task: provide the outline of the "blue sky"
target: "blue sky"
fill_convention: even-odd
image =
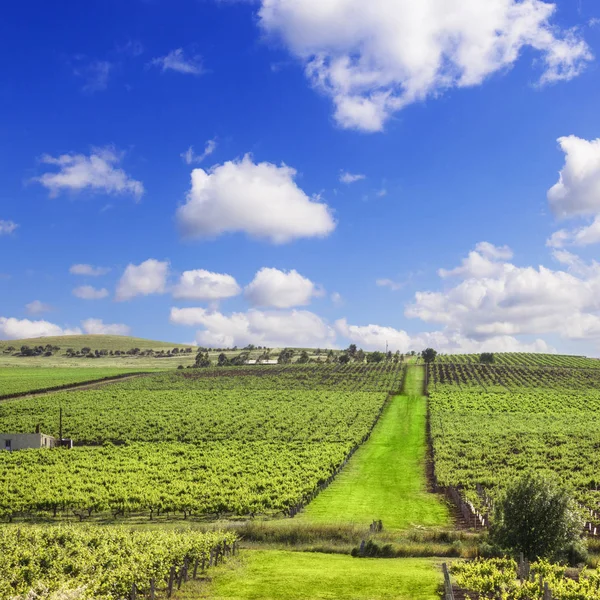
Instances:
[[[491,0],[476,2],[425,0],[417,8],[410,0],[361,2],[357,0],[264,0],[255,2],[130,0],[116,1],[11,4],[0,24],[2,52],[0,155],[0,339],[74,332],[128,332],[136,336],[217,346],[237,344],[344,346],[352,341],[365,348],[419,349],[430,344],[445,352],[534,349],[600,355],[600,267],[595,262],[600,234],[600,130],[599,103],[600,7],[591,2]]]

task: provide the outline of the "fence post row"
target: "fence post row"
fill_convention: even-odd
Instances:
[[[454,595],[449,573],[446,562],[442,564],[442,569],[444,577],[444,600],[454,600]]]

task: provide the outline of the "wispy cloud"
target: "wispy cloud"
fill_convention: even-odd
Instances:
[[[129,194],[139,201],[144,192],[143,183],[132,178],[123,170],[117,167],[123,157],[122,153],[117,152],[115,148],[108,146],[103,148],[93,148],[89,156],[81,154],[65,154],[55,157],[48,155],[43,155],[40,160],[44,164],[58,167],[58,172],[49,172],[33,179],[47,188],[50,192],[51,197],[55,197],[62,191],[80,192],[87,189],[108,194]]]
[[[0,236],[11,234],[20,226],[14,222],[10,220],[0,220]]]
[[[399,282],[386,278],[376,279],[376,285],[380,287],[389,287],[392,291],[396,291],[402,288],[404,284],[403,282]]]
[[[84,93],[93,93],[106,90],[108,86],[109,77],[113,67],[113,63],[103,60],[96,60],[84,66],[79,66],[74,69],[74,75],[84,78],[85,82],[81,89]]]
[[[183,48],[178,48],[161,57],[157,57],[150,61],[150,65],[159,67],[162,72],[170,70],[185,74],[200,75],[205,72],[202,63],[202,57],[199,55],[187,56]]]
[[[186,152],[185,152],[180,155],[184,162],[189,165],[196,163],[200,163],[204,160],[214,152],[217,146],[216,139],[211,139],[206,142],[204,151],[200,154],[196,154],[193,149],[193,145],[189,147]]]
[[[353,174],[349,172],[345,171],[340,171],[339,182],[346,184],[351,184],[358,181],[363,180],[367,177],[363,174]]]

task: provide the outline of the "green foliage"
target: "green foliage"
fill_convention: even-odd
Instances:
[[[433,363],[435,360],[437,355],[437,351],[432,348],[427,348],[421,352],[421,357],[422,355],[423,360],[426,364]]]
[[[0,594],[2,599],[58,591],[81,589],[80,599],[116,600],[129,597],[134,583],[141,594],[148,594],[152,578],[157,588],[165,589],[171,566],[181,567],[186,559],[191,565],[197,560],[207,560],[211,550],[224,542],[230,545],[236,540],[234,534],[216,531],[207,533],[192,531],[136,531],[118,527],[90,527],[61,526],[57,527],[28,527],[24,528],[4,527],[0,529]]]
[[[206,368],[211,366],[211,362],[210,360],[209,353],[205,352],[199,351],[196,356],[195,363],[196,368]]]
[[[223,513],[244,514],[281,512],[303,501],[331,476],[352,450],[363,442],[388,394],[402,379],[402,369],[387,364],[373,367],[328,365],[310,367],[289,365],[280,367],[189,369],[129,380],[101,388],[17,400],[0,404],[0,431],[31,431],[39,423],[47,433],[57,433],[59,407],[63,408],[65,434],[81,443],[103,445],[95,447],[76,447],[71,451],[55,450],[0,453],[0,514],[6,517],[19,513],[53,515],[55,510],[76,511],[83,519],[94,513],[138,511],[148,516],[164,510],[196,515]]]
[[[539,583],[541,577],[550,588],[553,600],[600,600],[600,573],[588,573],[584,570],[577,581],[566,577],[564,567],[543,560],[531,564],[530,580],[521,583],[517,578],[517,565],[514,560],[503,558],[453,563],[451,567],[453,581],[460,587],[470,592],[476,593],[478,598],[504,598],[512,600],[544,600],[543,590]]]
[[[0,369],[0,397],[8,395],[55,388],[65,385],[93,381],[128,373],[134,373],[140,370],[132,369],[104,368],[80,368],[76,369],[62,368],[47,368],[9,367]]]
[[[288,364],[292,362],[292,359],[294,355],[294,350],[290,348],[286,348],[281,351],[279,356],[278,359],[278,363],[281,364]]]
[[[374,352],[367,353],[366,357],[367,359],[367,363],[377,363],[381,362],[386,359],[386,355],[382,352],[378,351],[374,351]]]
[[[552,481],[537,474],[529,473],[517,479],[507,487],[496,503],[494,517],[490,534],[490,540],[501,548],[515,552],[521,552],[530,559],[549,558],[560,558],[565,556],[571,548],[579,542],[583,525],[583,521],[577,513],[576,505],[567,493]]]
[[[479,358],[479,362],[483,364],[493,364],[495,361],[494,353],[489,352],[485,352],[480,354]]]
[[[598,415],[600,411],[600,369],[535,368],[436,363],[430,366],[429,395],[431,434],[438,482],[442,485],[463,486],[468,499],[486,512],[475,489],[477,484],[483,485],[492,496],[518,473],[530,470],[545,474],[556,474],[563,487],[570,489],[578,502],[591,510],[596,510],[600,500],[598,462]]]

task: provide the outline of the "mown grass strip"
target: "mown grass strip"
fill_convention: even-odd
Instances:
[[[313,523],[358,523],[366,525],[376,519],[381,519],[385,529],[403,529],[413,526],[440,526],[449,524],[450,519],[447,507],[439,497],[427,491],[425,463],[427,447],[426,438],[426,399],[422,396],[423,368],[411,365],[408,370],[404,391],[408,395],[396,396],[389,404],[374,430],[369,441],[360,448],[334,482],[313,501],[296,519]]]
[[[305,600],[322,599],[353,600],[431,600],[439,598],[437,591],[441,581],[441,574],[438,561],[429,559],[358,559],[344,555],[281,551],[257,551],[244,551],[237,565],[233,562],[217,569],[209,585],[193,582],[181,589],[174,600],[209,598],[216,600],[251,600],[267,598],[271,600]]]

